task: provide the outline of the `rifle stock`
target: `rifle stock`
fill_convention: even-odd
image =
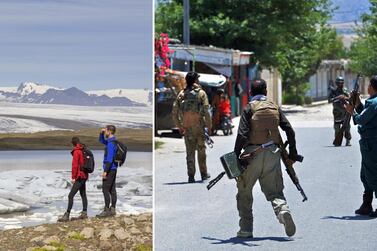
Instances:
[[[347,126],[350,122],[351,118],[351,114],[347,113],[344,119],[341,127],[339,131],[336,135],[334,140],[333,143],[334,146],[342,146],[343,136]],[[353,93],[357,93],[359,88],[359,84],[358,83],[360,76],[360,74],[358,74],[355,81],[354,90],[353,88]],[[350,104],[352,105],[356,103],[356,96],[351,93],[350,99]]]

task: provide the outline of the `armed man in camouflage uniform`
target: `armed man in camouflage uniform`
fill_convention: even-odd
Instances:
[[[248,161],[240,160],[242,165],[247,168],[237,180],[237,206],[240,218],[239,223],[240,229],[237,234],[237,237],[244,238],[253,238],[253,216],[252,209],[253,199],[252,190],[258,179],[261,189],[267,200],[271,202],[274,211],[279,222],[284,225],[287,236],[294,236],[296,229],[292,217],[283,192],[284,187],[280,161],[281,157],[278,145],[282,142],[278,127],[285,131],[289,145],[289,160],[293,163],[297,156],[295,134],[289,122],[278,106],[272,102],[267,101],[267,89],[266,82],[262,79],[257,79],[252,83],[250,91],[252,98],[251,102],[247,105],[242,114],[240,122],[234,151],[239,157],[242,149],[247,153],[253,152],[262,144],[272,141],[275,143],[264,150]]]
[[[333,103],[334,128],[335,132],[335,138],[338,133],[339,132],[347,113],[346,109],[344,107],[345,102],[349,99],[349,94],[347,90],[344,86],[344,78],[340,76],[336,77],[336,82],[337,88],[331,90],[328,99],[329,103]],[[350,139],[351,141],[350,124],[351,123],[348,123],[345,128],[344,135],[346,139],[346,146],[351,146]]]
[[[209,106],[207,95],[202,89],[199,84],[199,75],[195,72],[189,72],[186,76],[186,88],[179,93],[173,107],[173,119],[180,132],[184,136],[186,148],[186,154],[188,178],[188,182],[191,183],[195,182],[195,152],[198,151],[198,161],[202,180],[206,180],[210,177],[206,167],[205,138],[204,131],[206,126],[211,133],[211,118],[208,110]]]

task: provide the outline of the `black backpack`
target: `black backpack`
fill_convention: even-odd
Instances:
[[[114,157],[114,161],[117,165],[118,167],[123,165],[125,163],[127,155],[127,146],[121,142],[120,142],[116,140],[115,139],[114,143],[116,147],[116,152]]]
[[[82,150],[84,158],[84,163],[82,167],[81,166],[82,171],[86,172],[87,173],[92,173],[94,171],[95,165],[94,157],[92,152],[89,148],[85,147]]]

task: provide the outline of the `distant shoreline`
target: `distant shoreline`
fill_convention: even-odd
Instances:
[[[0,134],[0,151],[27,150],[67,150],[71,149],[70,141],[73,136],[78,136],[90,149],[97,150],[102,150],[104,146],[98,142],[98,136],[101,128],[87,128],[73,131],[59,130],[31,133],[12,133]],[[152,128],[130,129],[132,128],[118,128],[116,135],[120,141],[125,143],[128,147],[128,151],[143,152],[152,152],[153,148],[152,137]]]

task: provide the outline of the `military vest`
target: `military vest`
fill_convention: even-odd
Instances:
[[[194,89],[188,89],[184,90],[184,94],[181,103],[181,110],[183,113],[188,112],[193,112],[200,113],[201,109],[201,105],[199,101],[199,93],[201,89],[197,88],[192,88]]]
[[[265,100],[261,100],[259,101],[253,101],[250,103],[252,116],[250,122],[251,128],[249,136],[249,144],[257,145],[266,143],[271,140],[278,145],[280,142],[280,135],[278,127],[280,123],[279,107],[272,102]]]

